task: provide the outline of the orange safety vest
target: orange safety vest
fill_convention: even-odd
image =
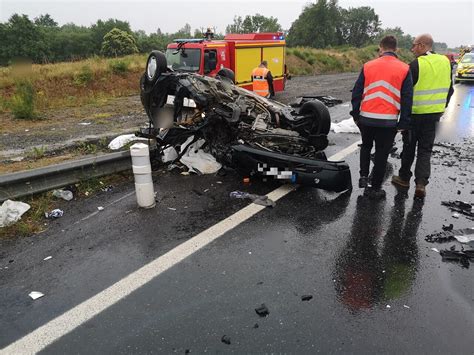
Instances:
[[[401,88],[409,70],[409,66],[393,56],[386,55],[368,62],[363,66],[363,71],[365,79],[363,95],[360,110],[360,115],[367,118],[385,120],[392,120],[397,121],[400,112]]]
[[[267,80],[267,74],[269,71],[267,68],[263,67],[257,67],[252,71],[253,91],[257,94],[261,96],[267,97],[269,94],[269,86]]]

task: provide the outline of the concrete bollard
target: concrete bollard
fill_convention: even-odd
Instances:
[[[141,143],[136,143],[130,147],[130,152],[132,160],[132,167],[134,175],[135,185],[138,206],[145,208],[151,208],[155,207],[155,201],[154,188],[151,173],[151,167],[149,155],[149,149],[148,145]]]

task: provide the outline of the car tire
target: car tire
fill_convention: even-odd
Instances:
[[[314,122],[311,128],[311,134],[314,135],[324,134],[327,135],[330,129],[331,121],[329,112],[326,106],[321,102],[317,100],[313,100],[303,104],[299,112],[300,115],[304,115],[311,114],[313,118]]]
[[[235,83],[235,74],[231,69],[225,68],[221,68],[216,75],[217,78],[220,79],[225,79],[230,80],[234,85]]]
[[[162,73],[167,71],[167,63],[166,56],[161,52],[157,50],[153,50],[149,55],[146,63],[145,72],[145,77],[147,84],[151,84],[155,83],[157,79]],[[154,60],[152,59],[154,58],[156,62],[156,70],[152,76],[148,71],[148,67],[150,60]]]

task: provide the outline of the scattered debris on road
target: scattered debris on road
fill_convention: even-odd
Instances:
[[[223,335],[221,339],[221,342],[226,343],[224,344],[230,345],[231,343],[231,338],[229,336],[225,335]]]
[[[52,195],[58,198],[62,198],[64,200],[69,201],[73,199],[73,194],[71,191],[59,189],[60,190],[54,190]]]
[[[337,123],[331,123],[331,125],[330,129],[336,133],[360,133],[359,127],[357,126],[352,118],[350,118]]]
[[[448,207],[450,210],[459,214],[459,213],[471,218],[474,218],[474,207],[472,203],[465,202],[457,200],[453,201],[443,201],[440,203],[444,206]],[[454,213],[453,216],[454,218]]]
[[[443,231],[452,231],[454,227],[453,224],[448,224],[450,225],[443,225],[442,227]]]
[[[230,197],[232,198],[239,199],[248,199],[252,200],[253,203],[263,206],[268,207],[273,207],[277,204],[272,200],[268,198],[268,196],[263,195],[251,194],[246,192],[238,191],[234,191],[230,193]]]
[[[29,297],[30,297],[34,300],[35,300],[44,296],[44,294],[40,292],[36,291],[32,291],[29,295]]]
[[[260,307],[255,308],[256,313],[261,317],[267,317],[269,315],[269,311],[265,304],[263,302]]]
[[[314,297],[311,295],[302,295],[301,298],[302,301],[309,301]]]
[[[64,215],[64,211],[60,209],[55,209],[49,212],[45,212],[45,217],[48,219],[59,218],[63,216]]]
[[[425,236],[425,241],[432,243],[443,243],[450,242],[456,240],[462,243],[467,243],[470,241],[474,240],[474,228],[466,228],[455,230],[452,229],[453,227],[452,223],[446,230],[443,225],[443,231],[435,233]]]
[[[450,249],[448,249],[440,251],[440,255],[442,256],[442,261],[459,262],[463,268],[469,268],[470,264],[470,260],[474,259],[474,250],[463,250],[459,251]]]
[[[29,204],[17,201],[5,200],[0,208],[0,227],[6,227],[17,222],[17,221],[21,219],[21,216],[29,210],[31,206]]]
[[[103,206],[99,206],[97,207],[98,211],[100,211],[104,210],[104,207]]]
[[[46,261],[52,259],[52,256],[48,256],[44,258],[43,261]]]

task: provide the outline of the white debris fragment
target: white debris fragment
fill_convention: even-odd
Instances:
[[[30,205],[22,202],[14,201],[10,200],[6,200],[0,207],[0,228],[8,226],[20,220],[22,215],[30,209]]]
[[[100,211],[104,210],[104,207],[100,206],[99,206],[96,208]]]
[[[85,125],[83,126],[91,125],[91,122],[80,122],[79,125]]]
[[[386,308],[390,309],[392,307],[390,305],[386,305]]]
[[[431,248],[431,250],[435,252],[440,253],[440,251],[436,248]]]
[[[223,184],[223,182],[222,181],[218,181],[215,183],[219,184]]]
[[[168,207],[169,210],[176,211],[177,209],[176,208]]]
[[[458,213],[454,213],[453,212],[452,217],[458,219],[460,216],[460,214]]]
[[[181,146],[181,153],[185,152],[179,161],[189,168],[189,172],[195,172],[197,171],[203,174],[211,174],[215,173],[221,169],[222,165],[216,161],[216,159],[211,154],[204,152],[201,148],[205,143],[205,139],[200,139],[193,143],[194,136],[190,136]]]
[[[52,256],[47,256],[47,257],[42,260],[46,261],[52,259]]]
[[[469,228],[470,230],[470,232],[466,231],[466,234],[458,236],[455,235],[454,237],[458,242],[462,243],[466,243],[474,242],[474,228]]]
[[[64,199],[64,200],[69,201],[73,199],[73,194],[72,192],[68,190],[64,190],[60,189],[61,190],[54,190],[53,192],[53,196]]]
[[[168,162],[173,161],[178,158],[178,154],[175,148],[173,147],[169,147],[163,150],[162,161],[164,163]]]
[[[35,300],[44,296],[44,294],[40,292],[36,291],[32,291],[29,295],[33,300]]]
[[[330,129],[336,133],[360,133],[359,127],[357,126],[352,118],[350,118],[337,123],[331,123],[331,127]]]
[[[404,308],[410,309],[411,308],[407,305],[403,305]]]
[[[211,189],[205,189],[203,192],[205,193],[209,191]]]
[[[112,150],[116,150],[121,148],[127,144],[133,141],[141,140],[143,141],[147,141],[147,139],[146,138],[138,137],[133,134],[124,134],[126,135],[121,135],[115,138],[109,143],[108,148]]]

